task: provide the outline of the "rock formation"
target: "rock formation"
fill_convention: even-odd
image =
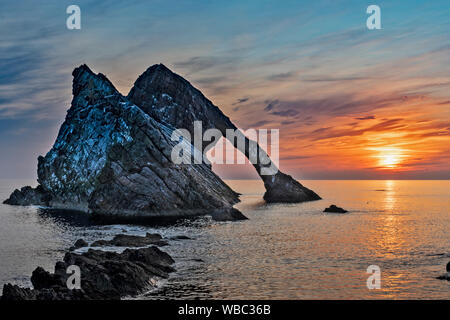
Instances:
[[[209,214],[232,216],[236,218],[246,218],[241,215],[237,217],[232,206],[239,201],[238,194],[233,191],[216,175],[207,164],[174,164],[171,160],[171,153],[174,142],[170,139],[172,130],[155,119],[121,95],[104,75],[93,73],[85,64],[73,70],[73,100],[53,146],[46,156],[38,158],[38,188],[25,187],[15,191],[5,203],[15,205],[38,205],[60,209],[80,210],[111,219],[130,220],[157,217],[169,217]]]
[[[150,67],[138,78],[128,95],[128,100],[137,105],[145,112],[158,121],[178,129],[187,129],[192,137],[194,136],[194,121],[202,121],[202,131],[213,128],[217,128],[225,138],[227,129],[238,130],[227,116],[198,90],[182,77],[174,73],[162,64],[158,64]],[[253,151],[249,140],[245,137],[245,146],[241,147],[234,139],[229,141],[249,158],[252,152],[257,152],[258,162],[253,164],[264,183],[266,190],[263,198],[268,202],[299,202],[321,199],[316,193],[297,182],[292,177],[281,172],[270,159],[264,150],[258,146]],[[274,168],[276,173],[268,175],[261,174],[261,168]]]
[[[153,234],[147,233],[145,237],[129,235],[120,234],[115,236],[112,240],[98,240],[92,243],[91,247],[113,246],[120,247],[141,247],[149,245],[154,245],[163,246],[169,244],[165,241],[161,239],[163,238],[158,234]]]
[[[348,211],[344,209],[333,204],[331,205],[329,206],[331,207],[325,208],[323,212],[334,213],[347,213]]]
[[[69,248],[70,251],[74,251],[75,250],[83,247],[87,247],[89,244],[85,241],[82,239],[78,239],[74,244],[73,246]]]
[[[20,287],[16,285],[5,284],[3,288],[3,295],[0,300],[88,300],[111,299],[115,300],[125,296],[133,296],[152,288],[158,278],[167,278],[169,273],[175,270],[170,266],[175,262],[168,254],[153,246],[148,248],[134,249],[127,249],[121,253],[92,250],[79,254],[68,252],[63,260],[56,263],[54,273],[49,272],[38,266],[33,272],[31,278],[33,289]],[[66,282],[71,274],[67,274],[68,267],[74,265],[80,267],[81,283],[81,289],[69,289]]]
[[[450,281],[450,262],[448,262],[446,266],[446,273],[436,278],[442,280],[446,280]]]
[[[159,217],[176,217],[209,214],[216,220],[236,220],[245,218],[233,205],[239,201],[238,194],[231,190],[211,169],[208,163],[175,164],[171,158],[173,147],[179,143],[170,139],[174,129],[187,129],[193,135],[195,121],[202,121],[203,130],[217,128],[224,137],[227,129],[237,130],[236,126],[198,90],[187,81],[160,64],[152,66],[139,77],[127,97],[122,96],[103,74],[94,74],[85,64],[73,70],[73,100],[53,146],[47,154],[38,158],[38,188],[25,187],[14,191],[4,203],[14,205],[38,205],[58,209],[78,210],[90,213],[94,216],[122,222]],[[298,202],[321,199],[318,195],[279,170],[270,159],[264,150],[246,138],[242,147],[233,139],[232,143],[249,158],[257,154],[258,162],[253,164],[259,174],[263,168],[276,168],[271,175],[260,174],[266,189],[264,199],[268,202]],[[188,157],[192,157],[196,150],[190,142],[185,142],[191,153]]]

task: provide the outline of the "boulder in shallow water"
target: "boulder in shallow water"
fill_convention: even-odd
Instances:
[[[243,220],[247,220],[248,218],[243,215],[240,211],[234,208],[229,208],[231,209],[223,210],[215,210],[211,212],[211,216],[213,220],[218,221],[232,221]]]
[[[47,193],[40,185],[34,189],[30,186],[26,186],[19,189],[14,190],[10,197],[3,202],[4,204],[28,206],[29,205],[38,205],[47,206],[51,199],[51,195],[48,191]]]
[[[332,205],[324,210],[323,212],[336,213],[347,213],[348,211],[344,209],[333,204],[334,205]]]
[[[78,248],[87,247],[89,245],[86,241],[82,239],[78,239],[74,244],[74,247],[78,249]]]
[[[162,237],[158,234],[153,234],[147,233],[145,237],[129,235],[120,234],[115,236],[112,240],[99,240],[92,243],[91,247],[109,246],[128,247],[141,247],[149,245],[153,245],[162,246],[167,245],[166,241],[162,240]]]
[[[444,274],[436,278],[442,280],[446,280],[450,281],[450,262],[448,262],[446,266],[446,271],[448,271]]]
[[[440,280],[445,280],[450,281],[450,272],[448,272],[438,277],[436,278]]]
[[[191,240],[193,239],[189,237],[184,235],[177,235],[179,236],[174,236],[169,239],[173,240]]]

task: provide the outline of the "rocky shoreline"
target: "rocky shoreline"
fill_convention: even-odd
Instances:
[[[141,247],[134,249],[127,248],[120,253],[89,248],[86,252],[76,253],[72,251],[89,245],[83,240],[78,240],[65,255],[62,261],[57,261],[53,274],[39,267],[34,270],[31,277],[32,288],[24,288],[8,283],[3,286],[3,294],[0,300],[6,301],[29,300],[118,300],[124,297],[138,295],[155,288],[158,279],[167,278],[171,272],[176,271],[172,266],[174,262],[171,256],[157,248],[168,244],[159,234],[148,234],[143,237],[128,235],[117,235],[111,240],[100,240],[93,242],[91,246]],[[71,273],[67,271],[74,266],[78,267],[80,272],[80,288],[69,289]]]

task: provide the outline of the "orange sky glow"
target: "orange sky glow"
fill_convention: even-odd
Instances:
[[[11,2],[6,10],[13,18],[1,20],[5,48],[2,54],[5,62],[0,71],[3,81],[0,85],[0,146],[4,152],[0,164],[0,178],[36,177],[36,158],[46,153],[53,143],[71,101],[72,69],[86,63],[95,72],[105,73],[120,92],[126,95],[139,75],[153,64],[162,63],[189,81],[226,114],[240,128],[280,129],[280,169],[299,179],[450,179],[450,49],[448,1],[381,1],[383,23],[380,30],[367,30],[365,5],[326,1],[254,2],[230,1],[201,3],[181,2],[175,6],[165,2],[155,4],[145,1],[131,4],[116,1],[107,7],[86,4],[85,9],[93,19],[79,32],[67,32],[60,16],[60,5],[30,2],[29,14],[24,14],[22,7]],[[213,167],[223,178],[234,179],[256,178],[256,172],[248,165],[217,165]]]

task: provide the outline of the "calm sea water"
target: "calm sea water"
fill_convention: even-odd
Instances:
[[[266,204],[262,201],[263,185],[258,181],[226,181],[232,188],[242,194],[240,203],[236,207],[249,217],[249,221],[218,223],[204,217],[193,221],[182,221],[172,226],[126,226],[122,225],[100,226],[91,225],[83,214],[47,213],[37,208],[28,208],[0,205],[0,286],[9,281],[30,287],[29,276],[37,265],[53,271],[54,263],[62,257],[69,246],[80,237],[90,241],[100,238],[109,238],[119,233],[142,235],[146,232],[158,232],[167,237],[187,234],[192,240],[171,240],[169,246],[162,248],[174,257],[177,271],[168,279],[160,282],[159,288],[140,297],[140,299],[185,298],[245,299],[450,299],[450,282],[434,279],[444,272],[446,263],[450,260],[450,181],[301,181],[317,192],[324,200],[299,204]],[[381,290],[368,290],[366,284],[367,276],[366,270],[369,265],[378,265],[381,269]],[[13,189],[30,183],[30,181],[0,180],[0,199],[5,199]],[[351,211],[347,214],[326,214],[321,211],[332,203]]]

